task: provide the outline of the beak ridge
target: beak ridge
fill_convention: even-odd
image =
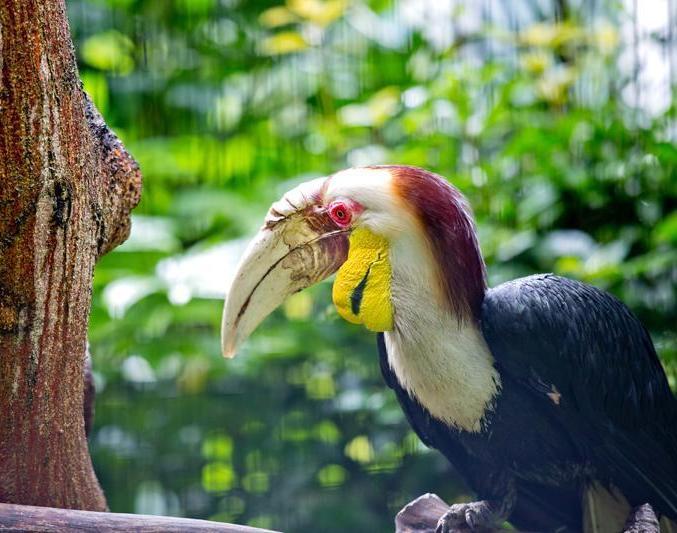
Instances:
[[[286,297],[324,279],[336,271],[346,259],[348,250],[347,231],[337,227],[319,203],[322,187],[326,179],[322,178],[301,185],[288,193],[271,207],[265,223],[245,252],[225,301],[221,332],[223,356],[230,358],[234,356],[238,347],[268,315],[284,301]]]

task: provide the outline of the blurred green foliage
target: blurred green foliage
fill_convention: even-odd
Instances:
[[[354,165],[390,162],[423,166],[446,176],[466,194],[474,208],[492,285],[533,272],[552,271],[589,282],[615,293],[638,314],[650,330],[674,388],[677,384],[676,290],[677,192],[676,105],[670,93],[662,110],[648,110],[631,101],[638,73],[620,67],[629,45],[621,38],[630,16],[615,2],[600,2],[595,9],[570,5],[566,19],[555,24],[555,10],[545,2],[507,2],[491,11],[479,3],[424,2],[377,0],[241,0],[68,0],[68,5],[84,86],[142,166],[145,182],[130,241],[101,260],[96,270],[90,338],[98,387],[96,426],[90,443],[95,466],[113,511],[172,514],[252,524],[290,531],[391,531],[393,516],[406,501],[431,490],[449,500],[464,497],[465,489],[441,457],[424,449],[409,429],[392,395],[380,379],[373,336],[336,318],[328,283],[294,296],[259,329],[236,360],[222,360],[219,347],[221,297],[246,238],[258,227],[269,204],[298,181]]]

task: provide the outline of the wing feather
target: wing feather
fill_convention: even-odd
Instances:
[[[677,516],[677,406],[648,333],[626,306],[609,294],[586,284],[552,275],[537,275],[509,282],[488,291],[483,304],[481,322],[483,332],[500,372],[507,373],[527,390],[542,396],[544,388],[551,387],[557,392],[560,409],[554,410],[571,432],[584,439],[593,465],[601,468],[631,501],[647,498],[663,512],[673,517]]]

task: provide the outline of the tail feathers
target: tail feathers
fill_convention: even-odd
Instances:
[[[583,533],[617,533],[624,530],[625,523],[632,510],[631,506],[617,488],[613,487],[607,488],[596,481],[584,491],[583,500]],[[660,533],[677,533],[677,522],[663,516],[660,520]]]
[[[583,496],[583,533],[617,533],[622,531],[626,520],[631,510],[631,506],[620,492],[612,486],[609,490],[597,482],[596,482],[585,489]]]
[[[635,506],[649,502],[657,513],[667,515],[673,519],[677,518],[677,464],[672,456],[673,450],[667,451],[656,443],[647,432],[641,430],[631,434],[620,432],[616,432],[614,445],[610,444],[605,447],[605,452],[598,456],[599,462],[605,462],[614,482]]]
[[[582,529],[582,511],[580,494],[578,490],[544,485],[523,480],[519,480],[517,486],[517,493],[516,506],[510,517],[509,522],[520,531],[531,531],[561,533],[580,533]]]
[[[666,517],[662,517],[660,521],[660,529],[661,533],[677,533],[677,522],[671,520]]]

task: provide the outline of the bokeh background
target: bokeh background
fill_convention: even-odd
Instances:
[[[430,490],[450,501],[470,496],[444,459],[420,445],[380,377],[373,335],[340,321],[330,303],[330,282],[295,295],[259,329],[236,360],[220,357],[219,330],[223,296],[245,242],[259,226],[269,204],[296,183],[349,166],[390,162],[423,166],[449,178],[467,195],[475,209],[491,284],[536,272],[552,271],[606,288],[627,303],[649,328],[673,386],[677,385],[676,285],[677,281],[677,109],[675,105],[677,8],[676,0],[286,0],[67,0],[83,84],[107,120],[141,164],[145,184],[129,241],[101,260],[96,270],[90,336],[98,395],[90,451],[112,510],[206,518],[299,532],[392,531],[393,515],[409,500]]]

